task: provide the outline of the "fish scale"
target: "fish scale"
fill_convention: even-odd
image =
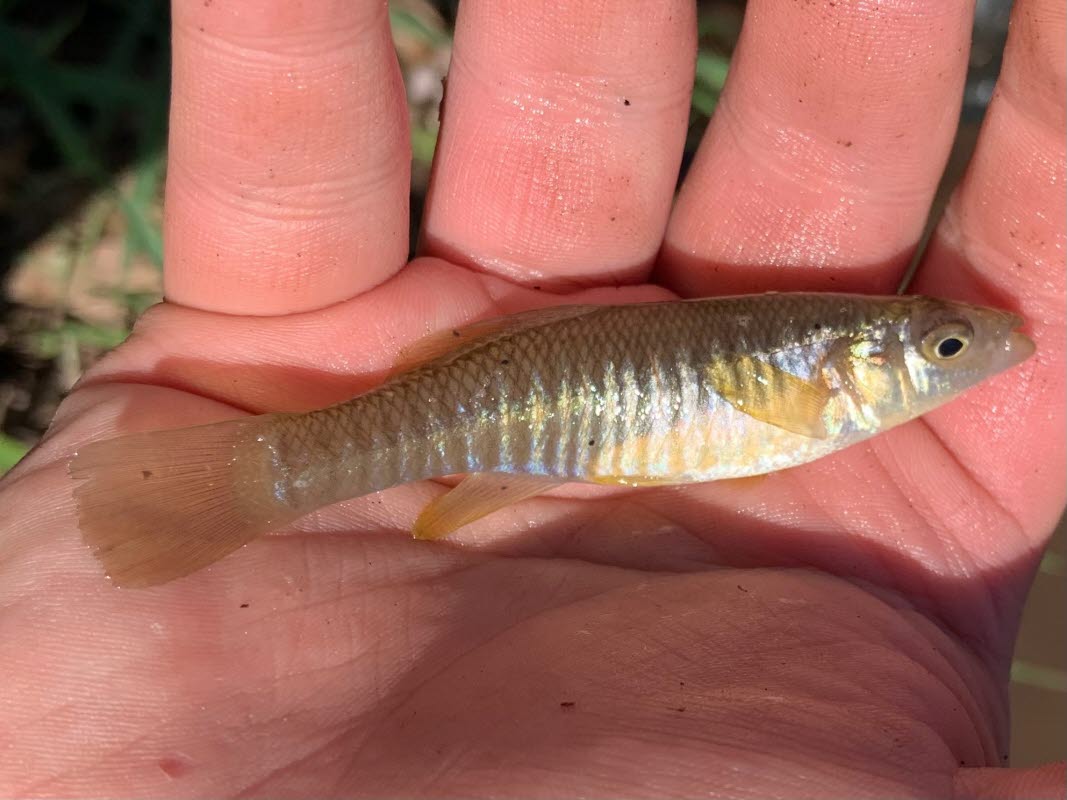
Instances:
[[[363,488],[371,491],[444,473],[506,469],[570,479],[669,479],[678,461],[655,456],[672,448],[672,435],[692,429],[691,415],[722,416],[723,422],[705,431],[711,439],[681,460],[686,479],[710,479],[722,474],[747,474],[753,465],[739,462],[747,457],[751,440],[796,437],[746,418],[705,387],[685,406],[683,387],[656,374],[659,362],[671,373],[698,376],[704,363],[745,351],[733,366],[733,383],[751,392],[744,361],[789,347],[810,350],[811,361],[821,352],[815,345],[868,325],[873,312],[886,306],[819,295],[807,300],[773,295],[705,303],[654,304],[600,308],[564,322],[503,335],[454,358],[446,358],[339,407],[330,419],[340,428],[326,440],[343,440],[364,429],[395,431],[390,445],[351,456],[361,462],[374,461],[378,470],[362,470],[369,481]],[[346,478],[361,471],[357,463],[329,488],[329,477],[320,476],[306,499],[291,495],[299,508],[325,494],[339,498],[352,493]],[[793,442],[808,453],[826,448],[826,442]],[[582,410],[604,403],[606,413],[583,417]],[[596,446],[579,447],[579,436],[594,439]],[[758,387],[770,393],[783,391],[780,386]],[[684,415],[665,412],[684,408]],[[331,451],[331,464],[340,455]]]
[[[329,408],[300,414],[270,414],[184,430],[150,432],[87,445],[71,461],[82,532],[114,579],[126,585],[151,585],[194,571],[265,532],[325,505],[415,481],[460,473],[472,474],[460,486],[427,506],[413,528],[417,535],[432,539],[506,505],[568,481],[632,485],[686,483],[761,474],[810,462],[924,414],[979,382],[1024,360],[1034,350],[1012,313],[930,298],[790,293],[617,306],[560,306],[473,325],[424,344],[418,362],[374,390]]]

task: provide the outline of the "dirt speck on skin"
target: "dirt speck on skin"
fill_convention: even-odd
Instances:
[[[177,757],[164,757],[157,762],[159,767],[163,773],[172,778],[178,778],[190,772],[191,766],[187,760]]]
[[[573,709],[576,705],[576,701],[561,701],[559,706],[563,709]]]

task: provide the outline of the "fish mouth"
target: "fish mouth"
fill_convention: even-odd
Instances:
[[[1021,363],[1031,357],[1036,350],[1036,346],[1032,339],[1017,330],[1012,330],[1008,335],[1005,341],[1004,350],[1005,359],[1009,365],[1015,365]],[[1016,318],[1019,322],[1013,328],[1021,326],[1023,320]]]

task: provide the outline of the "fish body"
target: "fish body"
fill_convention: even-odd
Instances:
[[[927,298],[794,293],[612,306],[560,306],[482,323],[435,337],[407,368],[372,391],[329,408],[302,414],[272,414],[176,432],[139,434],[89,446],[73,460],[83,531],[113,575],[134,575],[128,583],[154,583],[193,570],[261,533],[325,505],[417,480],[461,473],[474,474],[422,516],[416,532],[431,539],[505,505],[568,481],[641,486],[705,481],[767,473],[817,459],[921,415],[979,381],[1024,360],[1034,349],[1012,313]],[[205,540],[198,557],[182,556],[182,537],[173,536],[162,555],[144,544],[167,529],[179,485],[192,498],[209,482],[218,489],[199,508]],[[130,552],[146,559],[128,566]]]

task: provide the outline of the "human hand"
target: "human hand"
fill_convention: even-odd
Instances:
[[[423,257],[405,266],[409,153],[403,93],[382,3],[174,2],[174,88],[166,221],[166,303],[145,315],[131,339],[94,369],[63,405],[45,442],[3,481],[0,532],[0,794],[129,797],[524,796],[983,796],[1062,785],[1062,772],[987,771],[1006,754],[1006,682],[1017,618],[1039,555],[1064,502],[1064,17],[1058,3],[1021,0],[1002,76],[976,154],[919,271],[915,291],[1015,308],[1027,317],[1038,355],[923,419],[825,460],[759,480],[635,492],[571,490],[489,516],[442,544],[411,541],[411,520],[442,487],[424,482],[329,508],[186,579],[141,592],[112,588],[80,540],[65,462],[81,442],[125,432],[190,425],[251,412],[318,408],[373,386],[405,345],[432,330],[542,303],[637,300],[768,289],[893,290],[918,240],[954,131],[971,29],[965,2],[790,4],[754,0],[723,100],[672,211],[695,55],[691,3],[552,4],[464,2],[422,240]]]

